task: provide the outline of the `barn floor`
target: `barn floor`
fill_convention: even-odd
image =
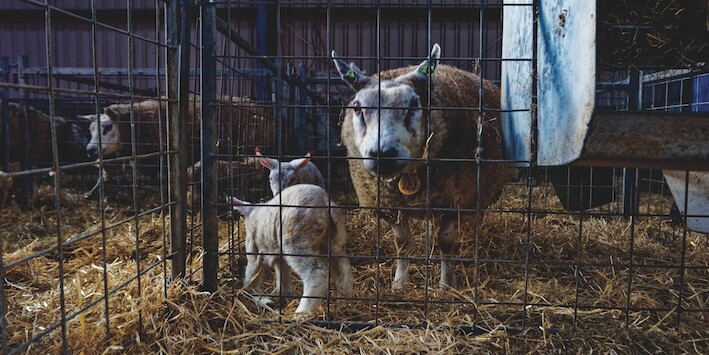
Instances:
[[[355,279],[355,298],[329,301],[316,321],[337,320],[353,325],[340,331],[336,322],[327,327],[291,320],[298,301],[292,299],[282,311],[262,308],[238,290],[239,259],[220,258],[220,290],[213,294],[198,291],[198,282],[179,281],[165,286],[170,272],[162,263],[168,251],[162,247],[169,238],[162,230],[169,221],[156,213],[108,229],[104,249],[100,233],[65,247],[62,264],[52,246],[56,245],[56,218],[61,218],[61,234],[68,240],[92,227],[99,231],[97,208],[68,195],[63,197],[60,217],[49,200],[28,211],[14,206],[0,210],[0,229],[4,243],[3,262],[7,264],[47,248],[51,251],[5,271],[5,291],[8,346],[12,348],[45,331],[49,332],[27,348],[27,353],[54,353],[62,350],[62,333],[60,308],[66,309],[66,343],[71,353],[200,353],[225,352],[288,353],[454,353],[478,351],[485,353],[702,353],[709,348],[709,259],[707,235],[672,228],[666,216],[642,217],[630,221],[617,216],[564,214],[550,187],[533,188],[533,214],[521,213],[528,204],[525,187],[510,186],[495,207],[507,210],[486,214],[477,243],[469,222],[463,223],[464,240],[461,254],[469,259],[456,269],[458,288],[439,289],[437,253],[422,236],[416,239],[417,255],[430,256],[411,263],[411,284],[404,294],[389,291],[395,252],[391,233],[377,232],[376,223],[369,214],[359,210],[348,211],[349,254],[372,257],[352,259]],[[656,209],[671,202],[653,195],[642,195],[641,214],[659,213]],[[201,277],[200,237],[195,235],[190,267],[196,281]],[[124,220],[132,213],[127,207],[113,207],[104,212],[107,225]],[[228,221],[220,221],[220,251],[228,252],[230,229],[240,230]],[[681,291],[682,309],[679,328],[676,309]],[[413,226],[420,236],[425,235],[424,223]],[[58,275],[64,274],[62,299]],[[365,322],[373,323],[372,327],[356,327]],[[102,296],[107,289],[111,294],[106,300]]]

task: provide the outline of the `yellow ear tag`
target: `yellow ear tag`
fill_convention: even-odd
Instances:
[[[419,191],[421,187],[421,183],[418,175],[415,170],[411,172],[405,172],[401,177],[397,185],[400,192],[405,195],[408,196],[412,195]]]

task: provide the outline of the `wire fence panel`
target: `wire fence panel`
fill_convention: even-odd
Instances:
[[[247,11],[233,11],[232,2],[223,2],[224,10],[215,16],[229,24],[229,28],[261,52],[229,57],[233,60],[265,60],[276,78],[270,91],[279,127],[276,135],[283,146],[278,150],[265,152],[275,159],[290,160],[314,149],[314,161],[323,175],[332,203],[347,211],[348,250],[356,281],[353,295],[342,300],[327,296],[327,308],[315,319],[356,324],[414,325],[426,321],[445,321],[468,327],[524,329],[530,326],[556,330],[569,326],[585,328],[611,317],[624,319],[626,325],[638,319],[653,319],[653,325],[675,326],[683,319],[697,326],[707,309],[697,302],[688,313],[687,295],[673,296],[690,285],[702,285],[702,278],[687,279],[689,263],[706,274],[705,258],[687,260],[687,237],[699,250],[706,249],[706,235],[684,231],[676,218],[669,218],[673,200],[657,171],[616,168],[594,167],[521,168],[511,181],[486,182],[489,168],[504,162],[504,158],[483,158],[472,155],[428,156],[412,179],[411,171],[386,175],[367,183],[377,187],[366,191],[358,165],[366,152],[347,151],[344,131],[353,123],[345,115],[357,114],[361,100],[334,69],[332,51],[368,74],[414,65],[428,58],[434,42],[442,46],[440,64],[451,65],[499,85],[501,57],[501,4],[469,5],[425,5],[401,8],[382,4],[355,8],[335,2],[313,7],[304,3],[236,5]],[[641,84],[638,75],[623,70],[598,74],[596,105],[607,110],[636,110],[647,107],[647,84]],[[452,200],[444,207],[433,202],[443,191],[425,188],[451,178],[447,189],[473,189],[480,197],[502,185],[500,198],[461,205]],[[487,91],[475,91],[466,104],[420,104],[433,114],[434,109],[498,116],[499,106],[483,104]],[[251,286],[242,278],[245,260],[251,254],[232,242],[219,249],[226,254],[236,253],[240,261],[220,278],[237,289]],[[461,168],[473,166],[472,180],[458,180],[441,172],[441,160],[452,160]],[[450,238],[437,229],[452,225],[459,236],[453,255],[440,255],[441,238]],[[439,286],[441,269],[450,257],[455,265],[456,287]],[[384,96],[369,109],[379,113],[379,121],[365,129],[377,129],[398,107],[387,107]],[[407,182],[415,185],[421,199],[391,199]],[[240,222],[227,222],[230,237],[241,241],[249,233]],[[476,131],[445,132],[476,147]],[[276,318],[293,313],[298,294],[287,297]],[[412,252],[403,255],[401,229],[411,229]],[[420,209],[427,218],[413,220],[408,227],[401,217]],[[404,288],[397,284],[401,265],[410,264]],[[675,98],[687,85],[680,84],[667,99],[689,103],[688,98]],[[679,277],[686,283],[668,288],[657,285]],[[436,94],[425,89],[417,92],[423,100]],[[248,151],[235,153],[234,160],[253,156]],[[374,141],[388,139],[389,132],[382,132]],[[392,84],[386,83],[375,89],[385,92]],[[532,105],[515,109],[535,113]],[[440,134],[431,127],[421,135]],[[509,6],[535,6],[531,1]],[[246,191],[235,190],[237,197],[246,197]],[[247,48],[243,42],[232,41],[236,47]],[[277,292],[286,286],[271,285]]]
[[[96,0],[79,3],[23,1],[3,2],[3,74],[0,86],[2,93],[2,177],[3,181],[1,287],[3,353],[71,353],[102,347],[105,341],[135,336],[125,332],[123,315],[133,314],[139,332],[145,329],[145,308],[166,298],[171,272],[167,167],[173,153],[168,148],[166,54],[170,48],[164,28],[164,1],[127,2],[111,5]]]
[[[705,345],[709,267],[707,234],[696,227],[708,219],[707,212],[695,207],[693,182],[707,172],[670,172],[633,161],[600,166],[538,166],[539,137],[538,84],[548,73],[537,73],[540,1],[210,1],[168,0],[99,2],[13,0],[0,6],[6,18],[1,24],[0,71],[0,216],[0,304],[3,353],[109,351],[125,352],[306,351],[350,351],[357,340],[365,351],[448,351],[452,348],[520,352],[602,349],[610,352],[695,351]],[[693,57],[702,49],[693,43],[684,57],[675,50],[658,61],[683,64],[682,69],[657,71],[652,57],[626,63],[599,53],[592,111],[640,115],[639,111],[685,113],[696,119],[707,111],[707,72]],[[625,22],[636,20],[601,12],[598,34],[619,33],[626,42],[634,29],[644,41],[655,34],[649,24],[661,7],[652,5],[635,28]],[[529,36],[522,51],[503,41],[503,24]],[[617,52],[625,49],[603,36],[598,43]],[[524,23],[510,23],[509,13],[528,14]],[[551,23],[563,27],[574,15],[562,14]],[[510,137],[514,125],[524,125],[524,138]],[[509,90],[528,90],[511,100]]]

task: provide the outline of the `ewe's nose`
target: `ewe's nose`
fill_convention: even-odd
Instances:
[[[375,173],[377,172],[381,175],[385,176],[389,175],[393,175],[401,171],[405,165],[405,161],[404,163],[396,159],[400,156],[399,151],[396,147],[387,147],[379,151],[370,151],[367,158],[374,158],[370,160],[365,160],[365,167],[369,170]]]
[[[91,159],[98,159],[98,147],[95,145],[87,145],[86,150],[87,156]]]

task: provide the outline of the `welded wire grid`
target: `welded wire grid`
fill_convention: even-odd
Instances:
[[[18,245],[32,239],[27,233],[3,239],[0,264],[3,352],[20,352],[37,344],[60,343],[62,351],[68,352],[71,325],[93,312],[102,313],[100,335],[110,338],[114,315],[138,312],[139,329],[144,328],[140,312],[154,295],[141,292],[146,283],[161,283],[164,296],[177,259],[187,256],[184,276],[210,290],[221,289],[242,298],[244,222],[223,201],[228,194],[254,202],[270,199],[266,170],[255,161],[256,146],[266,155],[286,162],[313,150],[313,161],[323,173],[330,196],[347,214],[348,250],[355,277],[355,294],[349,299],[329,297],[316,324],[357,328],[374,325],[419,326],[426,320],[453,324],[467,332],[540,327],[548,332],[585,323],[603,325],[596,314],[623,319],[626,325],[640,325],[649,320],[656,328],[700,321],[707,311],[700,290],[708,268],[696,255],[708,242],[682,226],[682,215],[671,220],[672,201],[658,172],[600,168],[574,170],[537,168],[533,160],[506,189],[500,201],[490,207],[456,211],[462,220],[456,289],[438,289],[439,262],[435,222],[412,223],[411,285],[405,293],[390,292],[396,248],[387,224],[359,206],[349,178],[347,154],[338,137],[343,111],[353,93],[334,72],[330,51],[370,73],[422,62],[435,42],[444,48],[441,61],[500,84],[502,8],[501,1],[271,2],[230,0],[200,3],[189,10],[195,26],[182,27],[182,68],[187,73],[179,81],[190,93],[183,102],[163,97],[171,88],[163,52],[178,52],[177,44],[166,39],[176,18],[163,19],[162,1],[127,2],[111,13],[111,6],[92,0],[89,8],[59,7],[39,1],[18,0],[18,15],[36,16],[47,26],[40,39],[47,45],[41,62],[29,57],[24,83],[4,78],[0,88],[19,102],[34,106],[52,116],[94,113],[113,103],[133,104],[150,98],[174,105],[191,118],[185,127],[189,147],[182,147],[188,165],[198,162],[212,169],[195,168],[187,187],[187,215],[166,217],[181,202],[166,192],[166,167],[176,152],[163,147],[145,156],[100,157],[97,164],[127,171],[128,184],[99,182],[96,201],[70,200],[64,179],[83,169],[94,170],[94,161],[60,162],[57,133],[51,135],[54,154],[48,167],[23,169],[12,176],[41,181],[52,170],[50,196],[42,222],[51,226],[47,233],[53,240],[21,252]],[[611,110],[706,107],[706,100],[694,95],[702,83],[687,84],[681,76],[662,83],[623,73],[603,73],[599,78],[597,104]],[[62,21],[83,27],[89,39],[76,41],[89,49],[90,62],[58,62],[58,55],[68,47],[55,44],[61,37],[56,25]],[[22,304],[9,302],[40,289],[48,304],[23,309],[53,317],[18,333]],[[27,287],[16,282],[38,265],[55,266],[57,279]],[[143,179],[132,162],[157,157],[157,179]],[[179,223],[186,216],[186,243],[168,242],[167,225]],[[284,303],[263,319],[281,321],[291,316],[296,302]],[[93,292],[80,291],[92,269],[99,282]],[[94,184],[90,181],[74,186],[79,195]],[[99,51],[117,37],[118,50]],[[505,162],[468,160],[460,164],[500,164]],[[141,126],[133,112],[131,137]],[[170,175],[169,184],[173,193],[181,180]],[[653,239],[665,248],[649,249]],[[131,138],[131,152],[141,143]],[[70,218],[76,209],[83,219]],[[469,222],[478,219],[484,222],[477,227]],[[127,198],[112,200],[121,191]],[[474,111],[497,111],[479,106]],[[690,263],[687,249],[696,254]],[[535,57],[515,60],[535,62]]]
[[[659,238],[668,238],[667,244],[694,234],[674,222],[668,233],[665,224],[671,210],[671,196],[655,171],[615,168],[546,169],[520,168],[521,178],[509,185],[515,196],[484,210],[486,220],[514,224],[521,236],[504,252],[485,249],[502,241],[491,242],[495,232],[505,235],[500,229],[484,224],[485,229],[464,230],[459,260],[465,281],[460,290],[444,291],[437,289],[438,263],[435,223],[425,222],[413,228],[414,239],[418,238],[417,254],[412,257],[412,291],[397,295],[389,292],[394,258],[393,238],[382,220],[371,217],[358,205],[348,180],[345,152],[338,139],[343,110],[353,93],[334,72],[329,54],[334,48],[342,59],[353,62],[368,73],[417,64],[428,55],[432,43],[440,43],[444,51],[441,62],[480,74],[484,78],[499,84],[501,56],[501,2],[489,1],[464,5],[457,2],[358,3],[332,2],[290,2],[272,3],[223,1],[216,4],[216,9],[231,8],[217,13],[217,18],[226,19],[229,28],[251,43],[260,43],[258,55],[244,50],[249,47],[232,40],[235,49],[217,55],[219,63],[230,61],[237,68],[257,59],[267,68],[275,67],[271,102],[278,125],[279,147],[266,153],[284,161],[301,156],[304,152],[315,148],[322,158],[314,160],[324,174],[330,197],[348,212],[350,258],[355,268],[356,285],[361,285],[347,305],[358,310],[343,311],[329,295],[323,324],[344,323],[354,327],[371,324],[416,325],[423,319],[436,319],[451,305],[468,314],[464,326],[488,328],[500,325],[513,329],[550,324],[534,309],[566,309],[571,315],[569,323],[575,326],[596,311],[619,310],[629,325],[640,314],[652,314],[659,323],[667,322],[670,314],[676,315],[672,324],[681,324],[681,313],[700,318],[706,308],[686,305],[682,290],[687,285],[665,285],[675,301],[657,302],[651,307],[638,305],[637,294],[655,286],[643,280],[646,270],[667,270],[667,278],[682,275],[690,270],[705,274],[706,266],[685,264],[684,258],[650,261],[635,254],[636,234],[649,229]],[[623,71],[599,75],[597,102],[602,109],[631,110],[647,102],[638,103],[640,82]],[[243,273],[243,226],[237,218],[228,223],[230,242],[219,247],[220,254],[228,254],[230,269],[220,268],[219,282],[227,282],[238,295]],[[603,220],[626,226],[613,238],[623,238],[603,255],[595,255],[598,235]],[[554,279],[556,274],[571,285],[569,295],[538,295],[539,277]],[[609,301],[602,291],[604,275],[621,273],[612,283],[625,289]],[[540,248],[557,234],[563,255],[552,257]],[[503,280],[488,279],[495,274],[514,276],[521,286],[505,287]],[[574,225],[572,235],[553,231],[559,227],[543,227],[548,224]],[[462,220],[478,218],[478,209],[459,211]],[[233,160],[253,157],[252,151],[232,151]],[[256,77],[233,76],[234,82],[249,86]],[[289,315],[295,302],[276,308],[277,315]],[[252,28],[275,37],[258,39]],[[488,289],[507,290],[506,299]],[[577,203],[569,212],[562,205]],[[217,80],[226,81],[227,75],[217,74]],[[229,30],[218,28],[224,38]],[[563,327],[563,320],[550,327]],[[297,292],[288,301],[300,298]],[[267,188],[261,198],[269,198]],[[500,163],[481,161],[480,165]],[[554,184],[549,174],[557,176]],[[532,283],[535,290],[526,288]]]
[[[117,155],[104,156],[100,150],[98,160],[88,160],[85,149],[89,137],[88,123],[76,116],[100,113],[109,103],[134,104],[146,100],[156,100],[166,106],[165,53],[168,48],[163,23],[164,1],[130,1],[108,5],[101,1],[56,3],[52,1],[13,0],[2,4],[4,37],[15,37],[15,42],[4,44],[5,74],[0,84],[4,104],[17,105],[15,126],[4,126],[3,153],[3,170],[8,172],[8,163],[20,162],[12,175],[14,182],[12,206],[5,206],[1,243],[0,276],[2,352],[14,353],[49,349],[52,345],[66,353],[86,329],[83,325],[87,316],[96,319],[90,326],[97,336],[109,339],[115,330],[116,313],[137,312],[138,327],[143,328],[142,309],[151,296],[143,293],[146,284],[162,283],[162,294],[167,292],[169,264],[167,180],[162,179],[167,165],[166,132],[165,110],[158,110],[154,122],[144,122],[145,118],[132,110],[114,124],[131,128],[122,132],[127,148]],[[144,146],[136,139],[149,124],[157,135]],[[21,135],[21,144],[13,147],[7,137]],[[35,32],[22,32],[27,23],[43,30]],[[37,146],[44,147],[43,155],[26,154]],[[97,189],[90,200],[83,196],[95,183]],[[106,171],[108,180],[98,180],[100,167]],[[11,117],[4,111],[3,122],[13,122]],[[73,130],[70,136],[63,135],[67,126]],[[49,280],[41,281],[44,273],[52,275]]]

